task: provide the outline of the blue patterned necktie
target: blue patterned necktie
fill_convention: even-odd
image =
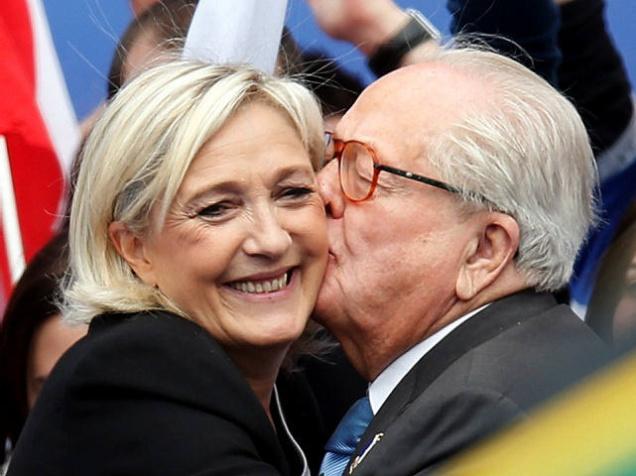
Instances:
[[[326,453],[323,459],[320,469],[320,476],[341,476],[354,452],[357,445],[365,430],[372,418],[373,414],[368,397],[364,397],[354,403],[340,422],[334,433],[328,441],[325,446]]]

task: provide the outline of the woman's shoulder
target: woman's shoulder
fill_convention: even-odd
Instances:
[[[75,385],[114,386],[161,393],[176,392],[185,397],[190,392],[202,392],[210,397],[225,390],[239,395],[248,391],[247,384],[222,348],[209,333],[195,323],[171,313],[160,310],[140,313],[124,314],[104,314],[93,319],[87,336],[69,352],[67,370],[73,374],[70,379]],[[214,385],[220,380],[224,385]]]
[[[194,322],[170,312],[157,310],[144,312],[128,313],[109,313],[95,316],[89,325],[88,340],[92,341],[93,345],[106,344],[116,340],[120,345],[131,341],[138,345],[140,340],[159,346],[168,342],[177,345],[186,342],[190,345],[198,343],[200,345],[218,347],[218,345],[211,335]]]
[[[177,359],[185,365],[187,361],[200,356],[208,363],[226,364],[232,366],[231,361],[223,349],[210,333],[194,322],[167,311],[149,311],[137,313],[105,314],[97,316],[91,321],[84,344],[95,357],[106,357],[117,360],[126,358],[127,353],[135,353],[135,358],[142,362],[147,359],[155,362],[159,359]],[[185,351],[190,359],[183,359]]]

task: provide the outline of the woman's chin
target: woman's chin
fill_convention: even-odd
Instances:
[[[249,344],[254,346],[266,348],[269,347],[282,347],[289,346],[301,336],[305,326],[291,325],[279,328],[275,327],[271,328],[257,336],[254,336]]]

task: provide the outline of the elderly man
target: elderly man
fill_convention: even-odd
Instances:
[[[410,475],[427,470],[485,435],[524,414],[535,404],[558,389],[571,374],[584,366],[585,359],[605,352],[598,338],[565,306],[559,306],[550,294],[568,281],[576,254],[595,216],[593,198],[596,176],[593,156],[583,124],[572,105],[543,80],[513,60],[487,51],[461,49],[433,51],[427,61],[397,70],[371,85],[338,124],[327,152],[332,160],[321,173],[320,184],[329,215],[330,259],[315,316],[338,338],[352,364],[370,382],[368,398],[356,404],[357,427],[364,428],[365,408],[374,414],[361,439],[345,434],[343,438],[359,442],[348,464],[348,474]],[[341,441],[330,441],[322,470],[327,475],[342,473],[348,459]],[[351,430],[347,416],[331,440]]]

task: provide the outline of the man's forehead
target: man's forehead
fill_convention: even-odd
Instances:
[[[350,110],[353,121],[363,122],[375,119],[379,120],[404,122],[419,128],[429,126],[431,121],[438,122],[455,117],[475,105],[482,102],[488,90],[487,85],[474,76],[464,71],[446,65],[432,64],[422,64],[401,68],[371,84],[360,96]]]
[[[336,131],[337,135],[347,140],[354,139],[370,142],[383,139],[392,140],[410,137],[425,137],[441,132],[454,123],[483,96],[483,89],[473,80],[460,73],[449,68],[431,65],[419,65],[403,68],[382,78],[369,86],[343,118]]]

